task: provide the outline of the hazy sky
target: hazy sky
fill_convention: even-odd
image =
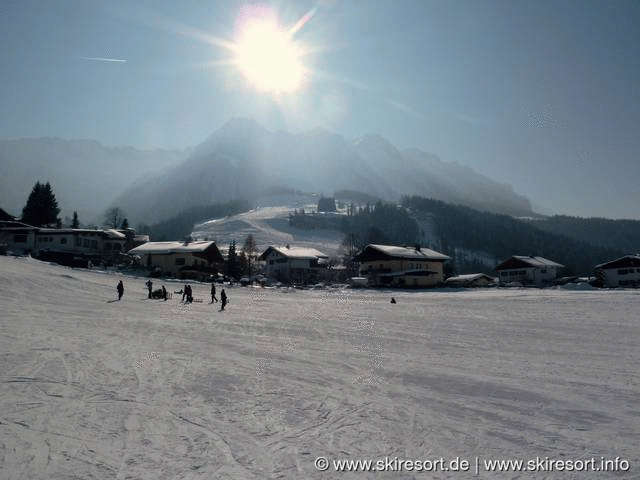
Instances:
[[[399,148],[416,147],[438,154],[444,161],[456,161],[500,181],[508,182],[544,210],[577,215],[640,218],[640,1],[587,1],[379,0],[271,2],[247,4],[243,2],[190,0],[175,1],[91,0],[0,0],[0,138],[55,136],[69,139],[91,138],[108,145],[173,148],[193,147],[233,117],[252,117],[268,128],[295,132],[322,126],[353,139],[372,132],[383,135]],[[249,20],[266,14],[277,17],[301,55],[297,58],[304,69],[304,84],[296,90],[276,93],[250,80],[237,64],[239,39]]]

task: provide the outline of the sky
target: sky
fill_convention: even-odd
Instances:
[[[95,139],[106,145],[174,149],[194,147],[235,116],[253,118],[267,128],[297,132],[322,127],[353,139],[370,134],[381,134],[399,148],[418,148],[437,154],[444,161],[461,163],[498,181],[511,184],[516,192],[528,196],[539,212],[640,219],[640,1],[516,1],[340,0],[258,2],[185,0],[178,1],[88,0],[0,0],[0,138],[57,137]],[[257,46],[246,41],[252,28],[266,26],[282,33],[284,38],[251,36],[259,39]]]

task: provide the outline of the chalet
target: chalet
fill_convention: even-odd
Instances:
[[[609,262],[600,264],[595,267],[595,272],[596,276],[600,281],[604,287],[640,287],[640,254],[628,255]]]
[[[284,247],[269,246],[258,259],[265,262],[265,274],[283,281],[287,282],[304,284],[313,283],[319,278],[320,271],[325,268],[328,256],[321,252],[313,248],[299,247],[293,247],[287,245]]]
[[[427,248],[416,247],[380,245],[369,244],[355,258],[360,264],[360,275],[368,278],[368,286],[421,287],[435,286],[442,283],[444,278],[443,269],[444,262],[451,257]]]
[[[495,267],[495,271],[499,273],[499,280],[501,284],[506,284],[514,282],[524,285],[531,285],[540,287],[550,285],[554,282],[558,275],[558,271],[565,266],[539,256],[512,256]]]
[[[151,269],[157,270],[163,274],[180,276],[181,278],[206,276],[217,272],[218,268],[224,260],[214,241],[199,241],[183,242],[173,241],[171,242],[148,242],[129,250],[128,254],[140,257],[143,265]]]
[[[123,233],[110,229],[105,230],[87,229],[64,229],[38,228],[35,234],[35,244],[33,250],[38,258],[57,262],[62,264],[78,266],[85,265],[89,262],[110,262],[126,250],[126,237]]]
[[[19,254],[27,254],[34,251],[36,243],[36,234],[38,228],[13,220],[4,220],[0,222],[0,244],[4,251]]]
[[[453,287],[460,287],[471,288],[492,286],[497,284],[498,279],[482,273],[478,273],[474,274],[467,274],[451,277],[445,280],[445,285]]]

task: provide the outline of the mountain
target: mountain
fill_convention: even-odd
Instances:
[[[533,215],[530,204],[525,197],[516,194],[510,186],[492,181],[469,168],[440,161],[435,155],[417,150],[400,151],[382,137],[371,136],[352,142],[339,135],[320,128],[301,134],[292,134],[281,131],[270,131],[251,120],[235,118],[194,149],[185,161],[153,179],[131,187],[117,200],[135,221],[155,222],[169,217],[190,206],[244,199],[255,201],[262,193],[281,187],[316,193],[330,194],[337,190],[351,190],[360,191],[390,201],[398,201],[402,195],[418,194],[487,210],[513,215]]]
[[[37,181],[50,182],[61,211],[61,217],[71,217],[76,210],[81,222],[92,222],[99,218],[102,212],[139,177],[146,176],[183,162],[188,155],[188,151],[140,150],[129,147],[109,147],[91,140],[65,140],[57,138],[38,138],[36,139],[0,140],[0,205],[11,214],[20,216],[29,194]]]

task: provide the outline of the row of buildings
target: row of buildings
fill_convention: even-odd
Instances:
[[[214,241],[150,242],[148,237],[135,235],[132,230],[66,229],[36,228],[13,220],[0,221],[0,250],[21,253],[30,253],[40,258],[73,266],[83,266],[89,263],[115,263],[124,255],[128,258],[135,258],[141,266],[160,274],[185,278],[204,277],[221,270],[225,259]],[[370,244],[360,251],[354,259],[359,266],[359,276],[352,279],[355,285],[375,287],[420,288],[445,284],[453,286],[484,286],[497,283],[542,286],[554,285],[564,265],[538,256],[513,256],[496,266],[497,278],[484,274],[462,275],[445,279],[444,265],[450,258],[442,253],[420,246],[396,246]],[[288,246],[269,246],[258,258],[264,275],[289,283],[308,284],[331,277],[336,278],[336,268],[329,266],[327,255],[314,248]],[[606,287],[640,287],[640,255],[629,255],[596,266],[594,272],[599,283]]]

